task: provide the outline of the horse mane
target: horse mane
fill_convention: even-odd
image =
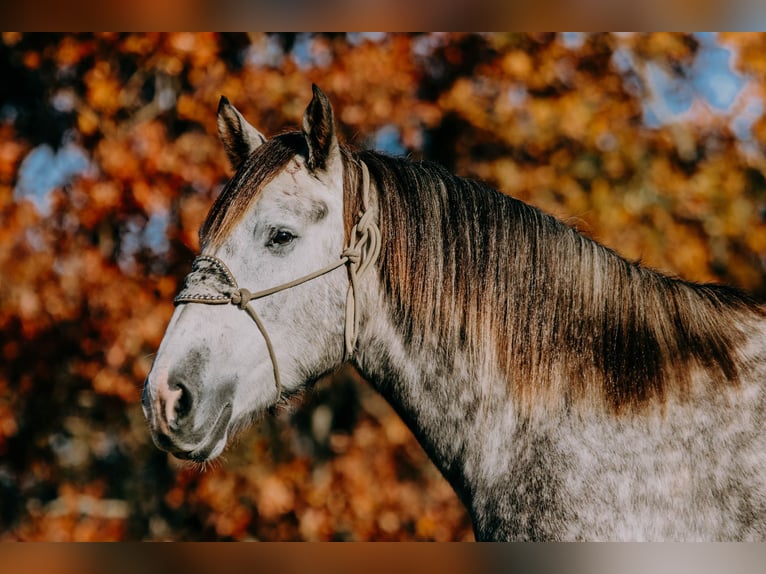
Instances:
[[[738,347],[747,338],[743,319],[750,313],[764,314],[746,295],[731,287],[682,281],[629,261],[544,212],[475,181],[458,177],[436,164],[389,157],[368,150],[355,156],[366,163],[377,190],[380,222],[384,243],[380,267],[381,281],[410,349],[426,349],[449,361],[460,354],[477,364],[497,360],[496,372],[507,373],[510,388],[521,408],[537,405],[606,403],[617,412],[647,404],[652,397],[662,400],[672,390],[685,397],[691,389],[694,373],[703,370],[713,384],[737,384],[742,374]],[[358,195],[355,174],[347,179],[346,201],[353,202]],[[347,153],[346,173],[359,171]],[[438,335],[438,345],[428,344]]]
[[[556,401],[566,404],[605,402],[618,412],[646,404],[652,398],[663,399],[672,390],[683,395],[691,390],[694,373],[702,369],[713,384],[738,384],[742,374],[738,349],[747,337],[745,317],[765,313],[741,291],[721,285],[697,284],[674,278],[627,260],[544,212],[473,180],[457,177],[437,164],[390,157],[373,151],[354,152],[341,146],[344,169],[344,222],[347,237],[360,209],[360,161],[365,162],[376,190],[383,244],[379,275],[397,322],[410,349],[428,349],[437,361],[453,362],[459,355],[479,366],[494,362],[496,372],[507,373],[509,388],[522,408]],[[260,192],[296,154],[308,153],[302,133],[291,132],[269,139],[247,159],[217,198],[200,231],[201,245],[220,244]]]

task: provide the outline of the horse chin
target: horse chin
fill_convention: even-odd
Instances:
[[[175,442],[164,435],[156,436],[155,441],[158,447],[179,459],[199,463],[203,463],[213,460],[221,454],[227,445],[232,411],[232,404],[227,404],[220,412],[211,429],[198,443],[192,444]]]
[[[226,447],[227,441],[227,437],[225,434],[220,440],[213,444],[190,451],[186,451],[172,452],[173,456],[179,459],[201,464],[212,461],[220,455]]]

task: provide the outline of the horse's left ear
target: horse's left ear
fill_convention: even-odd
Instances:
[[[321,170],[330,171],[340,160],[340,150],[336,134],[332,107],[328,98],[317,86],[312,84],[313,97],[306,110],[303,117],[303,131],[306,137],[309,151],[308,167],[313,170]]]

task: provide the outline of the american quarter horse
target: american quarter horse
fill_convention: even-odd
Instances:
[[[266,139],[223,97],[218,108],[218,128],[235,174],[215,202],[200,231],[202,250],[175,301],[177,305],[144,387],[143,404],[155,444],[180,458],[203,462],[220,455],[230,437],[276,404],[348,361],[393,405],[469,510],[477,540],[761,540],[766,538],[766,311],[736,289],[675,279],[628,260],[541,211],[477,182],[456,177],[438,165],[349,149],[339,144],[329,99],[315,86],[300,130]]]

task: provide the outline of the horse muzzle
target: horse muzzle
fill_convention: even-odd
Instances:
[[[156,446],[180,459],[202,462],[217,457],[223,450],[226,444],[229,424],[232,416],[232,404],[226,403],[215,407],[211,404],[202,415],[198,412],[200,407],[192,391],[183,385],[164,386],[152,393],[147,379],[142,396],[142,407],[150,428],[152,439]]]

